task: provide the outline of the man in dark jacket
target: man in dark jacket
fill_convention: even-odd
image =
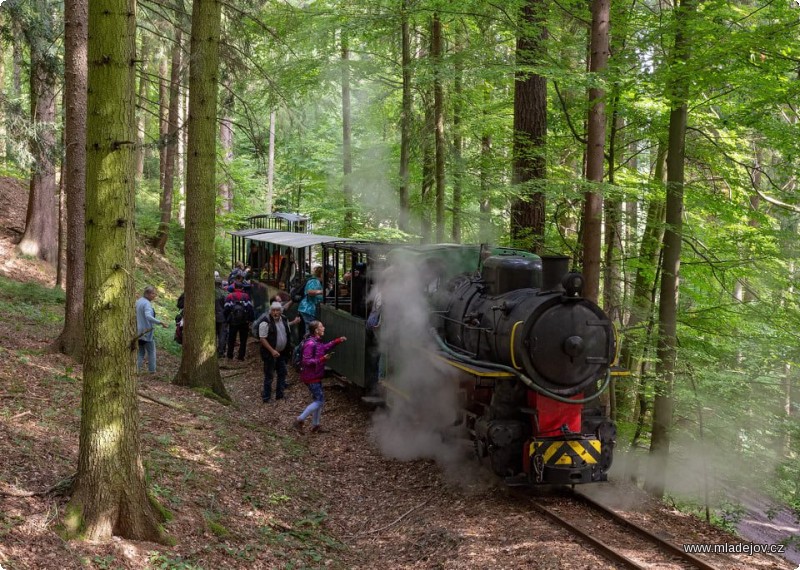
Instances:
[[[275,394],[276,399],[283,399],[286,386],[287,362],[292,352],[290,340],[291,336],[288,320],[282,315],[283,310],[280,302],[276,301],[270,305],[270,316],[259,325],[260,352],[264,366],[264,376],[262,396],[262,400],[265,404],[271,400],[273,371],[277,371],[277,382]]]
[[[228,325],[227,358],[232,360],[237,334],[240,338],[240,342],[237,359],[241,361],[245,360],[247,338],[248,338],[249,325],[254,319],[253,305],[248,294],[244,292],[241,280],[237,280],[234,285],[234,291],[227,295],[224,306],[224,311],[225,319]]]
[[[223,282],[218,272],[215,272],[215,326],[218,357],[222,357],[225,353],[225,349],[227,341],[227,329],[224,308],[227,293],[224,291]]]

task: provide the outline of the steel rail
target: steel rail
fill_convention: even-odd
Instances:
[[[603,542],[599,540],[560,516],[547,507],[530,498],[530,503],[536,511],[565,528],[571,533],[578,536],[585,541],[589,543],[600,552],[602,556],[611,561],[622,564],[626,567],[636,570],[644,570],[646,567],[625,556],[625,555],[613,549]]]
[[[608,516],[621,525],[635,532],[641,536],[657,544],[664,551],[691,563],[701,570],[718,570],[718,568],[697,557],[668,541],[654,534],[642,527],[625,518],[614,511],[577,490],[573,489],[572,496]]]

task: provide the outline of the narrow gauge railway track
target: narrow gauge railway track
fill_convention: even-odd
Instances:
[[[639,569],[694,568],[701,570],[721,570],[716,567],[630,521],[610,509],[577,491],[573,491],[563,497],[535,498],[526,495],[531,505],[535,510],[575,535],[595,549],[605,558],[625,568]]]

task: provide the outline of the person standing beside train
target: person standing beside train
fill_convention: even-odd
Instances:
[[[331,357],[333,348],[348,339],[343,336],[326,343],[321,342],[326,328],[321,321],[315,320],[309,324],[309,337],[304,342],[302,350],[302,366],[300,374],[301,381],[307,385],[312,396],[313,400],[297,418],[294,423],[294,428],[302,433],[305,420],[312,415],[312,433],[324,433],[328,431],[321,427],[321,414],[324,403],[324,394],[322,386],[322,382],[325,372],[325,364]]]
[[[154,309],[152,303],[157,296],[156,288],[152,286],[147,286],[143,291],[142,296],[136,301],[135,308],[137,323],[138,345],[137,368],[137,372],[142,372],[145,356],[147,357],[148,363],[148,371],[152,374],[156,372],[156,350],[153,330],[155,325],[160,325],[167,329],[167,324],[156,318]]]
[[[227,343],[227,326],[224,308],[227,295],[225,290],[227,283],[222,280],[218,272],[215,271],[215,328],[217,348],[217,353],[220,358],[224,356]]]
[[[275,394],[276,399],[283,399],[286,386],[287,366],[287,361],[292,351],[291,342],[290,324],[284,315],[282,305],[277,301],[270,304],[270,316],[259,325],[259,335],[261,357],[264,365],[264,378],[262,394],[262,401],[266,403],[270,402],[272,393],[272,382],[273,370],[277,375],[277,382]]]
[[[306,331],[310,331],[310,324],[317,319],[317,313],[319,305],[323,299],[324,293],[321,279],[323,273],[323,269],[320,265],[313,268],[313,274],[306,283],[304,289],[304,295],[298,307],[298,312],[304,323]]]
[[[245,361],[247,339],[249,330],[249,323],[254,320],[253,306],[249,295],[244,292],[242,280],[238,277],[234,284],[234,291],[226,297],[224,305],[224,313],[228,327],[227,356],[229,360],[233,359],[237,335],[240,340],[237,359],[241,361]]]

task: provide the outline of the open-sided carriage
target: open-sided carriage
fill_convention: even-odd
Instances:
[[[490,255],[500,253],[536,257],[529,253],[510,249],[475,245],[445,244],[420,245],[392,244],[357,241],[333,241],[322,244],[323,260],[326,269],[323,285],[327,293],[324,301],[320,306],[320,318],[325,324],[327,333],[332,337],[347,336],[348,342],[339,346],[329,362],[329,366],[352,383],[370,393],[378,382],[380,349],[376,335],[367,322],[373,307],[375,289],[381,283],[381,273],[390,268],[412,268],[421,295],[432,295],[437,288],[458,275],[475,273],[481,269],[482,260]],[[383,366],[388,368],[391,354],[383,354]]]

